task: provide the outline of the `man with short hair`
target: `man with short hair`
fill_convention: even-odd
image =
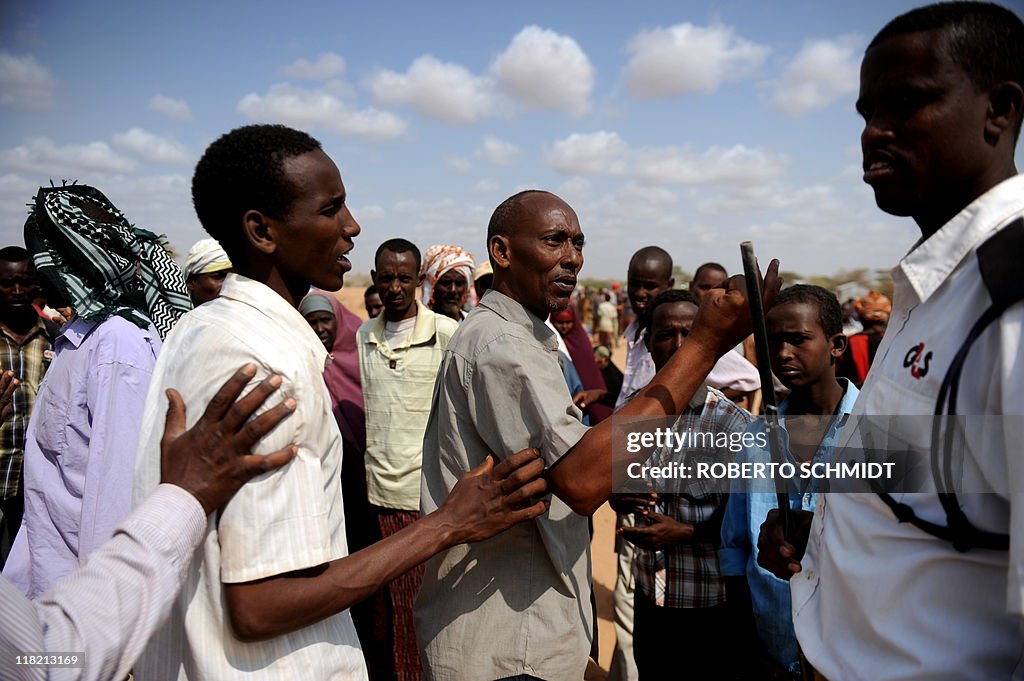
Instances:
[[[444,350],[458,326],[457,321],[431,310],[416,298],[416,290],[421,282],[419,249],[412,243],[400,237],[386,241],[378,247],[371,276],[382,295],[384,310],[380,317],[363,322],[357,334],[361,382],[366,414],[367,443],[366,456],[367,496],[376,514],[382,536],[387,538],[419,520],[421,471],[424,438],[436,374]],[[412,620],[413,603],[422,579],[423,569],[419,565],[392,582],[389,587],[392,603],[394,643],[394,668],[399,681],[418,681],[422,673]]]
[[[645,311],[651,300],[664,291],[674,288],[673,260],[668,252],[657,246],[647,246],[634,253],[629,262],[627,273],[627,295],[635,316],[625,330],[625,337],[627,344],[626,366],[623,372],[623,384],[615,408],[621,407],[633,393],[645,386],[657,371],[648,351],[644,340],[647,322]]]
[[[590,541],[587,519],[612,493],[612,419],[585,428],[558,366],[556,333],[544,323],[549,315],[568,306],[583,260],[584,236],[575,213],[561,198],[544,191],[526,191],[507,198],[493,213],[487,231],[488,253],[495,272],[494,286],[451,339],[439,370],[424,447],[420,509],[431,512],[452,488],[459,475],[492,451],[500,458],[529,443],[538,449],[548,464],[547,481],[554,493],[548,514],[480,545],[455,547],[429,560],[415,611],[417,637],[423,650],[427,679],[582,678],[590,650],[593,622],[590,594]],[[717,357],[749,333],[749,319],[741,281],[732,281],[729,288],[711,292],[687,343],[620,413],[625,416],[661,416],[678,413],[698,388]],[[773,262],[765,278],[769,301],[778,287],[777,262]]]
[[[54,344],[55,356],[40,387],[28,427],[25,446],[25,512],[23,524],[4,569],[4,574],[30,598],[36,598],[86,561],[90,553],[105,542],[131,509],[131,487],[136,447],[144,400],[163,337],[191,306],[180,269],[170,257],[164,238],[133,226],[102,192],[87,185],[79,184],[39,189],[25,225],[25,238],[51,305],[73,307],[76,316],[64,326]]]
[[[698,267],[689,285],[689,289],[694,295],[699,302],[703,297],[710,289],[720,286],[728,277],[727,270],[720,264],[716,262],[707,262]]]
[[[336,291],[351,266],[347,256],[360,229],[346,205],[347,194],[337,167],[310,135],[279,125],[249,125],[221,136],[204,151],[193,176],[193,199],[201,224],[225,247],[236,269],[226,279],[220,296],[183,317],[156,366],[142,422],[135,485],[135,501],[140,501],[159,484],[161,467],[157,451],[168,386],[177,388],[186,404],[206,404],[227,375],[240,364],[254,363],[263,376],[273,373],[281,378],[279,398],[294,398],[297,412],[260,441],[255,453],[267,453],[294,442],[298,454],[287,466],[247,483],[206,528],[206,536],[188,571],[184,588],[164,628],[155,635],[134,670],[140,679],[279,679],[286,676],[321,679],[366,679],[366,669],[348,609],[435,552],[466,541],[476,541],[543,512],[543,503],[528,505],[529,497],[544,489],[534,452],[518,453],[493,469],[489,463],[465,477],[437,512],[397,535],[348,556],[340,481],[341,435],[330,410],[331,399],[321,377],[328,352],[296,308],[311,286]]]
[[[915,494],[831,494],[819,499],[808,534],[806,515],[796,514],[794,536],[786,542],[774,514],[761,530],[759,564],[790,580],[796,634],[806,656],[821,676],[831,679],[1006,679],[1020,676],[1024,606],[1024,473],[1021,454],[1024,375],[1021,346],[1024,306],[1019,300],[993,319],[964,357],[958,377],[951,374],[968,333],[1004,290],[988,291],[989,278],[1019,281],[1019,246],[1005,245],[1024,230],[1024,181],[1013,162],[1024,107],[1024,22],[1009,9],[988,3],[950,2],[919,7],[892,20],[871,40],[862,60],[857,110],[865,121],[861,139],[865,182],[872,187],[878,207],[889,214],[914,217],[923,237],[893,270],[894,296],[889,325],[852,415],[930,415],[938,412],[990,416],[966,421],[953,454],[931,450],[931,428],[912,418],[891,419],[885,437],[938,459],[924,461],[923,491]],[[860,427],[847,430],[840,445],[861,446],[869,434]],[[930,471],[932,466],[963,471],[951,481]],[[935,490],[944,488],[956,496],[940,498]],[[799,547],[810,536],[801,566]]]
[[[225,277],[232,270],[232,264],[226,253],[217,241],[211,238],[206,238],[198,241],[192,246],[188,254],[184,271],[187,290],[194,306],[199,305],[215,298],[219,295]]]
[[[4,565],[10,548],[21,524],[24,503],[22,472],[26,431],[40,383],[53,356],[52,343],[60,331],[57,325],[40,316],[33,305],[33,300],[40,289],[30,254],[18,245],[0,249],[0,371],[12,371],[19,381],[19,385],[12,395],[10,405],[12,411],[10,419],[0,424],[0,569]]]
[[[647,346],[646,337],[648,319],[646,312],[648,306],[659,294],[674,287],[673,262],[670,253],[657,246],[647,246],[636,251],[630,259],[627,272],[627,295],[635,316],[625,329],[625,337],[627,348],[623,380],[614,408],[619,408],[635,393],[647,384],[657,371]],[[609,675],[614,680],[636,680],[637,674],[632,645],[634,588],[633,563],[636,549],[633,544],[617,540],[617,573],[613,597],[616,644]],[[631,514],[618,514],[617,527],[631,524],[633,520]]]

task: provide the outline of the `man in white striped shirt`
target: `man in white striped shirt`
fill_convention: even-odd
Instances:
[[[278,125],[254,125],[236,129],[212,143],[198,163],[193,180],[193,198],[201,224],[226,250],[236,270],[225,279],[220,297],[187,314],[168,337],[154,374],[142,424],[135,487],[137,501],[149,493],[159,481],[159,462],[154,454],[166,386],[178,387],[186,403],[205,403],[229,367],[250,361],[258,366],[258,375],[273,373],[282,377],[281,395],[295,398],[297,414],[262,440],[256,451],[269,451],[294,441],[299,451],[287,466],[244,486],[208,526],[206,535],[166,626],[154,637],[134,670],[138,679],[365,679],[366,669],[348,608],[435,553],[460,543],[479,540],[545,511],[544,503],[529,504],[530,497],[545,488],[543,480],[533,480],[507,498],[489,482],[493,474],[511,473],[517,485],[537,477],[543,468],[535,453],[524,453],[509,466],[487,464],[471,473],[438,512],[370,547],[348,557],[340,483],[341,439],[322,374],[328,354],[296,307],[311,285],[327,291],[337,290],[351,266],[346,256],[360,228],[346,206],[346,192],[337,167],[310,135]]]

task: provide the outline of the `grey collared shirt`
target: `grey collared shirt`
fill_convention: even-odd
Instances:
[[[415,610],[416,635],[424,652],[426,678],[441,681],[485,681],[525,673],[551,680],[582,678],[591,646],[593,615],[590,599],[590,550],[587,518],[576,513],[555,496],[545,517],[515,527],[489,540],[453,548],[429,560]],[[500,459],[529,446],[538,449],[549,466],[558,460],[587,432],[578,409],[573,404],[557,361],[557,343],[552,330],[520,304],[492,288],[453,336],[441,362],[424,443],[420,510],[427,514],[440,506],[462,474],[483,462],[490,452]]]

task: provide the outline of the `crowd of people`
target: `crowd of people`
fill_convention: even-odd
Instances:
[[[755,321],[744,279],[709,261],[682,283],[666,248],[646,245],[625,262],[625,288],[582,289],[584,230],[572,206],[546,190],[519,191],[496,207],[476,247],[360,234],[338,167],[311,135],[280,125],[248,125],[223,134],[202,154],[191,181],[195,211],[209,238],[196,242],[179,268],[164,238],[137,227],[98,189],[82,183],[41,188],[31,202],[24,243],[0,249],[0,599],[0,679],[344,679],[458,681],[579,680],[598,649],[591,566],[592,514],[607,501],[617,513],[614,679],[1024,679],[1024,476],[1019,419],[969,423],[953,468],[913,419],[891,419],[887,437],[923,446],[934,459],[919,490],[843,493],[804,476],[769,487],[683,476],[658,487],[622,488],[623,468],[713,460],[810,468],[867,445],[859,416],[1016,415],[1024,373],[1020,360],[1024,293],[1014,269],[1024,248],[1024,182],[1013,164],[1024,105],[1024,22],[1010,10],[989,3],[953,2],[925,6],[897,17],[876,34],[864,54],[857,110],[863,118],[864,177],[882,211],[915,219],[922,237],[893,270],[894,293],[841,301],[821,286],[783,285],[773,259],[758,290],[766,315]],[[622,426],[654,419],[677,436],[712,429],[740,448],[706,440],[679,451],[619,448]],[[375,249],[364,320],[330,293],[341,289],[355,241]]]

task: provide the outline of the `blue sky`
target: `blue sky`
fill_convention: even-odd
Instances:
[[[0,242],[20,244],[27,203],[39,185],[68,178],[98,186],[139,226],[165,234],[181,253],[204,234],[192,211],[189,188],[192,168],[208,142],[234,127],[253,122],[281,122],[312,132],[339,165],[349,193],[349,205],[364,229],[352,257],[355,271],[368,272],[377,243],[401,235],[422,246],[454,242],[482,257],[487,219],[495,206],[513,192],[530,187],[554,190],[575,206],[587,237],[585,277],[623,277],[630,253],[647,244],[663,245],[687,271],[710,259],[739,270],[738,242],[752,238],[761,257],[780,256],[784,269],[819,275],[856,267],[890,267],[919,235],[912,221],[882,215],[860,178],[859,119],[853,111],[860,57],[868,40],[890,17],[921,3],[902,0],[843,2],[779,1],[434,3],[240,2],[236,0],[168,3],[4,1],[0,16]]]

